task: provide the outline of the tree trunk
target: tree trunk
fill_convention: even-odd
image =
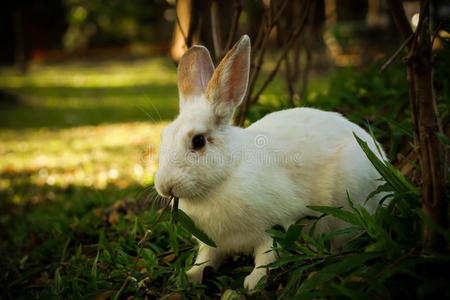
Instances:
[[[443,191],[443,185],[441,179],[441,170],[439,144],[437,137],[438,127],[438,119],[434,109],[432,85],[431,64],[431,40],[429,27],[430,13],[430,0],[422,0],[420,4],[420,19],[416,32],[411,40],[412,31],[401,3],[399,0],[389,0],[388,4],[394,17],[396,24],[404,39],[410,41],[406,47],[408,54],[404,60],[407,66],[410,89],[410,99],[413,123],[415,131],[415,142],[419,149],[419,158],[421,169],[422,208],[425,215],[438,225],[446,227],[447,223],[447,209]],[[445,241],[441,235],[430,227],[424,224],[423,237],[423,248],[430,250],[439,250],[445,246]]]
[[[173,60],[178,61],[187,49],[187,35],[189,31],[190,26],[189,26],[191,18],[190,11],[191,4],[191,0],[178,0],[176,4],[176,9],[177,19],[174,30],[173,39],[171,47],[171,56]]]

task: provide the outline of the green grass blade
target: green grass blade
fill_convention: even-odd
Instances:
[[[201,241],[209,246],[213,247],[217,247],[214,241],[205,233],[199,229],[188,215],[182,211],[183,210],[178,209],[177,221],[189,232]]]
[[[413,185],[401,174],[399,170],[389,163],[390,162],[380,160],[371,150],[366,142],[361,139],[355,134],[353,134],[361,148],[365,153],[368,158],[372,164],[386,181],[399,193],[411,193],[417,196],[421,195],[420,194],[420,190]]]
[[[358,267],[364,265],[365,262],[378,256],[380,254],[374,253],[359,253],[361,254],[350,255],[344,258],[340,261],[336,263],[328,265],[303,282],[298,291],[298,294],[306,293],[312,290],[316,287],[326,282],[331,280],[337,276],[337,275],[341,275],[352,270],[353,269]]]
[[[334,207],[326,206],[307,206],[308,208],[318,212],[325,213],[331,215],[332,215],[353,225],[360,226],[362,225],[359,219],[355,214],[348,211],[342,210],[344,209]]]

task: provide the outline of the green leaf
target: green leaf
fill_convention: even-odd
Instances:
[[[446,146],[450,144],[450,139],[446,136],[439,132],[438,131],[437,136],[438,140],[444,145]]]
[[[88,283],[88,286],[90,289],[97,290],[97,267],[100,251],[97,251],[97,254],[95,259],[94,260],[92,265]]]
[[[430,219],[423,211],[422,209],[417,209],[416,211],[419,216],[423,221],[428,226],[432,229],[436,231],[444,237],[448,244],[449,242],[450,244],[450,231],[447,230],[449,229],[444,228]]]
[[[288,256],[285,256],[280,258],[276,261],[271,263],[263,267],[275,268],[291,263],[293,263],[309,259],[311,259],[307,256],[292,255]]]
[[[143,248],[142,252],[142,256],[144,260],[145,264],[146,269],[147,267],[147,272],[151,273],[154,267],[158,266],[158,259],[154,253],[154,252],[147,248]]]
[[[410,126],[408,126],[404,124],[402,124],[390,118],[384,117],[380,118],[404,134],[412,138],[413,138],[413,134],[411,129]],[[408,125],[410,125],[409,123]]]
[[[303,282],[298,291],[299,294],[307,293],[316,287],[334,278],[338,275],[341,275],[348,272],[357,267],[362,266],[365,262],[378,256],[378,253],[359,253],[361,254],[350,255],[344,258],[340,261],[336,263],[328,265],[323,268],[319,271]]]
[[[289,244],[291,244],[298,240],[301,234],[303,227],[303,225],[297,224],[292,224],[288,229],[286,233],[285,241]]]
[[[179,252],[178,232],[178,228],[179,228],[176,223],[172,222],[170,222],[168,227],[169,237],[169,244],[173,250],[175,255],[178,256]]]
[[[364,251],[367,252],[377,252],[382,251],[386,248],[386,244],[385,240],[380,240],[366,247]]]
[[[329,238],[333,236],[345,234],[351,233],[359,231],[361,231],[361,228],[359,227],[350,227],[346,228],[331,232],[327,234],[326,235],[327,238]]]
[[[371,192],[367,197],[365,201],[365,204],[372,198],[376,195],[380,193],[391,193],[392,195],[393,189],[392,191],[392,186],[389,184],[385,183],[383,184],[378,186],[376,190]]]
[[[420,196],[420,190],[412,184],[402,175],[398,169],[397,169],[387,161],[383,161],[376,156],[371,150],[366,142],[361,139],[354,133],[353,133],[358,143],[372,164],[382,176],[397,192],[402,193],[411,193],[417,196]]]
[[[349,223],[353,225],[360,226],[361,226],[361,223],[359,219],[355,214],[348,211],[342,210],[344,209],[334,207],[326,206],[307,206],[308,208],[319,212],[324,213],[335,216],[336,217]]]
[[[60,270],[59,266],[55,271],[54,279],[56,292],[59,294],[61,292],[62,286],[62,279],[59,270]]]
[[[177,220],[185,229],[201,241],[209,246],[213,247],[217,247],[215,243],[211,238],[207,236],[207,234],[202,231],[197,227],[196,228],[195,224],[189,216],[182,211],[182,210],[178,209]]]
[[[372,129],[372,127],[368,122],[367,126],[368,124],[369,133],[374,141],[375,146],[377,150],[381,157],[382,155],[383,157],[380,146],[379,145],[376,141],[376,139]]]
[[[371,299],[371,295],[359,290],[355,289],[355,287],[347,287],[343,285],[334,283],[332,282],[329,286],[337,290],[348,299]]]

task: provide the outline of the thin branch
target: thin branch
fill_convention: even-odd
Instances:
[[[263,13],[261,25],[258,32],[256,37],[253,43],[252,42],[251,57],[253,62],[255,58],[255,55],[254,55],[260,48],[261,43],[265,32],[265,28],[266,28],[263,24],[267,22],[266,17],[268,17],[264,14]]]
[[[263,39],[261,47],[259,49],[259,54],[257,63],[251,75],[248,92],[246,97],[249,98],[253,90],[258,76],[262,67],[265,53],[271,32],[273,28],[277,23],[283,12],[287,6],[289,0],[285,0],[281,5],[279,10],[274,19],[272,16],[272,0],[270,3],[271,7],[268,9],[268,13],[267,22],[266,22],[264,39]],[[253,55],[256,56],[256,53]]]
[[[289,105],[293,107],[294,106],[294,102],[293,100],[295,92],[294,90],[295,80],[293,80],[294,74],[291,73],[290,64],[291,66],[290,58],[289,60],[289,55],[286,55],[285,62],[285,69],[286,81],[289,93],[289,99],[288,97]],[[294,71],[292,71],[292,72],[296,72]]]
[[[386,0],[387,4],[392,14],[395,24],[403,38],[405,40],[409,39],[414,34],[410,24],[406,16],[403,6],[402,2],[399,0]],[[409,84],[409,97],[411,109],[411,115],[413,126],[414,139],[414,144],[418,146],[418,126],[417,117],[418,115],[417,110],[416,95],[414,77],[411,68],[407,68],[407,73]],[[411,47],[412,47],[411,42],[406,43],[405,47],[406,51],[410,53]],[[413,39],[416,40],[417,38]]]
[[[407,17],[406,16],[403,6],[402,1],[394,0],[386,0],[387,3],[393,16],[394,20],[395,23],[404,40],[409,39],[407,38],[413,34],[413,33],[412,29]]]
[[[307,18],[310,5],[310,1],[307,1],[307,6],[305,9],[305,13],[299,26],[293,33],[290,38],[288,42],[285,46],[283,50],[283,52],[280,58],[279,58],[275,67],[266,79],[256,94],[251,98],[250,103],[253,104],[256,102],[261,94],[270,82],[272,81],[276,74],[282,62],[285,58],[288,53],[289,50],[293,43],[298,37],[301,33],[306,23]]]
[[[302,102],[306,94],[311,66],[312,54],[311,48],[309,43],[308,38],[305,38],[304,44],[305,46],[306,61],[302,74],[302,87],[300,93],[300,99]]]
[[[211,23],[212,38],[213,40],[214,50],[216,61],[219,61],[223,54],[224,53],[222,45],[222,34],[219,13],[219,5],[217,0],[213,0],[211,3],[210,7]]]
[[[148,230],[147,230],[143,238],[138,242],[139,248],[134,265],[133,270],[134,272],[136,269],[137,263],[141,255],[146,242],[152,233],[150,229]],[[159,222],[160,218],[170,205],[171,201],[172,203],[173,198],[171,198],[162,209],[158,216],[149,227],[151,228],[152,227]]]
[[[432,49],[436,38],[439,36],[439,32],[442,26],[442,20],[436,28],[435,31],[432,36],[431,43],[431,44]]]
[[[231,48],[236,35],[239,22],[239,20],[242,10],[242,5],[240,0],[233,0],[233,3],[234,11],[231,29],[229,32],[227,39],[226,45],[223,53],[224,53],[228,52]]]
[[[285,48],[283,54],[272,73],[268,77],[266,81],[263,85],[263,88],[258,91],[257,96],[252,98],[251,96],[255,87],[256,80],[258,77],[263,64],[263,60],[270,35],[270,33],[281,17],[287,5],[289,0],[284,0],[279,9],[273,17],[272,7],[266,10],[265,17],[265,26],[261,26],[256,42],[257,47],[254,44],[251,55],[251,71],[248,89],[243,102],[240,107],[237,115],[234,121],[234,125],[241,126],[244,124],[246,115],[250,105],[258,100],[259,96],[268,84],[273,78],[279,69],[281,62],[285,57],[290,47],[292,42],[301,32],[306,21],[310,5],[310,1],[306,1],[305,15],[300,23],[300,30],[295,31],[293,35],[294,38],[288,42],[289,46]],[[256,52],[259,49],[259,55],[255,66]],[[260,39],[262,39],[262,45],[259,47]],[[270,1],[271,5],[274,2]]]
[[[127,276],[127,277],[123,283],[119,290],[115,295],[113,299],[114,300],[120,299],[119,298],[119,297],[130,281],[133,280],[135,281],[136,279],[130,276]]]
[[[381,72],[392,64],[393,62],[400,53],[409,43],[414,36],[414,33],[407,38],[395,52],[383,65],[380,69],[380,73]]]

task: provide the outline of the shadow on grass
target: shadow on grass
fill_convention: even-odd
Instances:
[[[252,269],[252,259],[248,256],[233,256],[215,274],[206,274],[205,286],[199,286],[195,288],[186,281],[176,283],[175,279],[184,277],[185,264],[190,264],[196,252],[195,245],[187,232],[179,227],[169,226],[170,214],[161,217],[162,223],[155,224],[156,219],[160,220],[157,213],[152,208],[152,194],[149,190],[137,185],[131,185],[126,188],[109,185],[103,189],[73,185],[64,187],[44,185],[40,186],[30,183],[33,172],[24,171],[12,174],[0,172],[0,180],[8,180],[12,183],[9,188],[0,191],[0,269],[0,299],[77,299],[90,299],[109,291],[117,292],[128,276],[133,276],[139,282],[148,282],[155,299],[171,293],[176,285],[192,294],[213,295],[221,292],[222,285],[232,288],[241,288],[244,278]],[[126,299],[130,296],[143,296],[150,290],[136,284],[131,284],[123,293],[120,299]],[[139,242],[150,228],[152,233],[145,244],[145,251],[138,257]],[[174,244],[179,252],[174,254]]]
[[[62,276],[77,280],[83,280],[83,276],[76,273],[87,268],[97,253],[99,238],[106,235],[109,240],[123,241],[128,245],[127,238],[133,230],[132,221],[138,213],[150,212],[151,200],[149,190],[137,185],[130,185],[124,189],[112,184],[103,189],[72,185],[65,187],[44,185],[40,186],[30,183],[31,172],[24,171],[12,174],[0,173],[0,180],[10,182],[10,187],[0,190],[0,267],[2,271],[0,275],[0,299],[17,299],[16,297],[36,295],[47,288],[49,284],[54,284],[54,270],[59,270]],[[75,269],[74,273],[68,274],[68,269]]]
[[[10,89],[0,92],[0,103],[2,108],[0,112],[0,128],[17,129],[46,127],[65,128],[86,125],[96,125],[104,123],[117,123],[139,121],[150,121],[155,122],[168,120],[174,117],[178,111],[178,94],[176,84],[152,84],[145,85],[118,87],[81,87],[59,86],[39,87],[33,86]]]

